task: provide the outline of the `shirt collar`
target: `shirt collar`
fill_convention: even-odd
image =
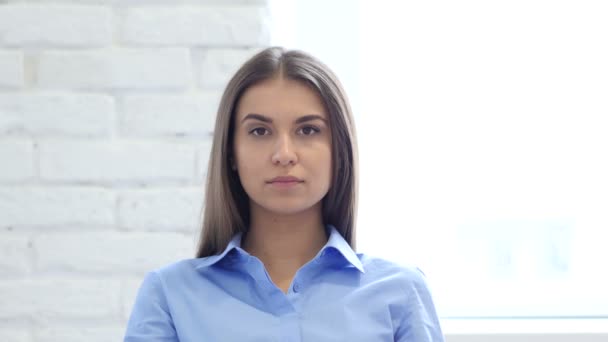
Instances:
[[[315,258],[323,257],[336,251],[349,263],[350,267],[354,267],[363,273],[365,272],[362,264],[358,257],[347,242],[333,225],[326,225],[326,229],[329,233],[329,237],[327,242],[319,252]],[[241,248],[242,233],[236,233],[230,241],[227,246],[221,254],[196,259],[197,265],[194,267],[199,270],[213,265],[226,258],[237,258],[242,257],[246,258],[250,256],[250,254]]]
[[[247,252],[240,247],[241,243],[242,233],[236,233],[233,237],[228,244],[224,251],[220,254],[210,256],[201,258],[195,259],[197,263],[195,267],[196,269],[200,269],[212,266],[223,259],[234,250],[240,250],[241,253],[248,254]]]
[[[342,236],[338,230],[332,225],[328,224],[326,228],[330,233],[329,238],[325,246],[320,250],[321,255],[328,253],[331,253],[330,250],[337,250],[348,263],[353,267],[357,268],[360,272],[364,273],[365,272],[362,264],[359,258],[356,254],[352,249],[348,243]]]

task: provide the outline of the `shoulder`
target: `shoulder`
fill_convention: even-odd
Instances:
[[[359,253],[358,256],[362,263],[365,272],[363,275],[364,282],[369,283],[382,284],[385,290],[394,291],[405,297],[419,296],[428,297],[430,292],[426,276],[420,268],[414,265],[400,263],[386,259]]]
[[[413,341],[443,341],[442,332],[433,299],[425,275],[421,269],[412,265],[401,264],[381,258],[358,254],[363,264],[368,281],[373,281],[386,284],[384,288],[392,300],[389,306],[399,323],[395,333],[396,340],[402,341],[405,336],[411,336]]]
[[[409,284],[425,282],[425,275],[421,269],[414,265],[398,263],[390,260],[365,254],[359,253],[357,255],[361,261],[365,271],[365,273],[371,276],[387,276],[394,277],[396,280],[405,284]]]
[[[197,267],[201,261],[206,258],[187,258],[166,264],[148,271],[148,275],[153,274],[165,285],[167,283],[172,283],[182,281],[189,278],[200,276],[200,272],[197,272]]]

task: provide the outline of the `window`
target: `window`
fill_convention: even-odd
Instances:
[[[608,318],[608,250],[605,246],[608,229],[608,35],[608,4],[602,1],[447,1],[433,2],[308,0],[272,2],[278,33],[274,43],[307,50],[328,63],[345,84],[353,103],[358,131],[361,166],[361,196],[358,231],[358,248],[368,253],[420,266],[428,276],[442,318]]]

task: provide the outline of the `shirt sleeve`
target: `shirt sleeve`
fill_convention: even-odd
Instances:
[[[444,342],[444,338],[434,304],[424,274],[418,269],[414,269],[413,276],[409,285],[405,310],[400,323],[395,332],[394,340],[397,342]]]
[[[159,275],[153,271],[146,275],[140,287],[127,325],[124,342],[179,342],[163,290]]]

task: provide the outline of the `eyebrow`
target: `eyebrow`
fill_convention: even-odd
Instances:
[[[305,115],[295,120],[295,123],[298,124],[314,120],[321,120],[327,124],[327,120],[323,117],[319,115],[313,114],[309,114],[311,115]],[[241,122],[243,122],[248,119],[257,120],[268,123],[272,123],[273,121],[272,119],[266,116],[259,114],[255,113],[252,113],[248,114],[243,118]]]

